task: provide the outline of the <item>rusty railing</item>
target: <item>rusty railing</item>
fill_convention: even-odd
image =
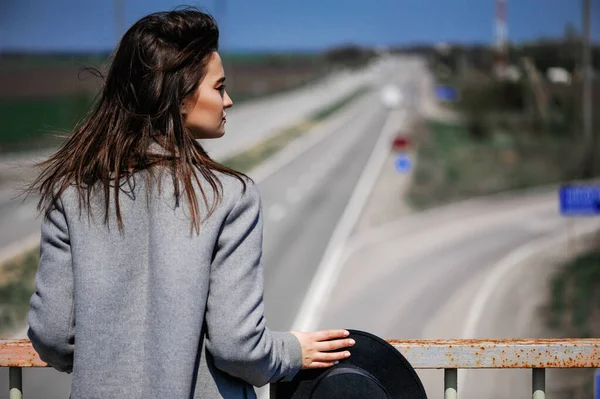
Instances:
[[[389,340],[391,344],[401,352],[416,369],[444,369],[444,399],[458,399],[458,369],[504,369],[509,368],[532,369],[532,399],[545,399],[545,368],[600,368],[600,339],[505,339],[503,340],[413,340],[407,341]],[[28,340],[24,340],[0,340],[0,367],[9,367],[9,381],[10,399],[22,399],[22,367],[48,367],[41,361]]]

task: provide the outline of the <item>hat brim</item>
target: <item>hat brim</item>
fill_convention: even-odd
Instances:
[[[350,348],[351,356],[333,367],[339,367],[345,364],[350,364],[365,370],[378,379],[381,384],[386,388],[392,399],[426,399],[425,390],[415,370],[399,351],[386,341],[370,333],[357,330],[348,330],[351,338],[355,340],[356,344]],[[271,386],[272,392],[271,398],[280,399],[305,399],[309,397],[313,385],[318,376],[329,369],[314,369],[312,370],[302,370],[289,382],[280,382]]]

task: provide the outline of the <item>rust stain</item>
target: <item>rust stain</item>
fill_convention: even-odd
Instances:
[[[47,364],[39,359],[39,357],[31,345],[30,341],[27,339],[18,339],[12,340],[0,339],[0,367],[47,367]]]
[[[466,339],[468,340],[392,340],[388,341],[406,356],[410,362],[419,362],[418,368],[565,368],[600,367],[600,358],[598,350],[600,346],[600,339],[516,339],[482,340]],[[45,367],[48,365],[41,361],[28,339],[10,340],[0,339],[0,367]]]
[[[600,339],[526,339],[470,340],[412,340],[408,341],[394,340],[388,341],[404,354],[412,354],[413,358],[408,360],[418,362],[418,368],[559,368],[600,367],[600,358],[598,354]],[[430,364],[427,362],[429,353],[444,353],[444,360],[432,358]]]

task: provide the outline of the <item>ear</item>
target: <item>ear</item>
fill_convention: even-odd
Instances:
[[[180,111],[182,115],[187,115],[188,111],[188,108],[185,100],[180,103]]]
[[[186,115],[192,110],[194,105],[193,100],[193,98],[189,97],[187,97],[182,100],[180,104],[180,110],[181,114],[185,116]]]

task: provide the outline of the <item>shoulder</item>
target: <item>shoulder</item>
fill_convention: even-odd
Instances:
[[[222,201],[225,206],[230,209],[241,203],[250,204],[255,204],[260,206],[261,200],[260,192],[256,184],[249,178],[242,176],[240,178],[226,174],[222,172],[215,172],[215,174],[221,184]]]
[[[66,188],[60,195],[54,194],[54,196],[46,198],[45,202],[42,208],[48,212],[58,211],[63,213],[72,208],[78,203],[77,198],[77,193],[75,187],[71,185]]]

